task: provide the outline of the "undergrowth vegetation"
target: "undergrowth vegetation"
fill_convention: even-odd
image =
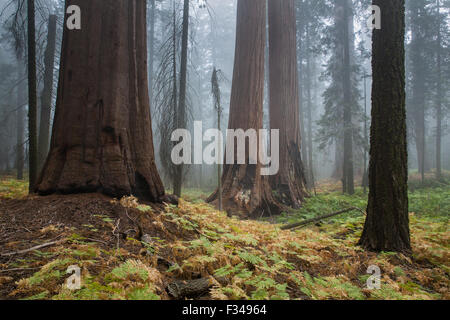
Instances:
[[[6,298],[38,299],[116,299],[147,300],[172,299],[166,287],[175,281],[199,279],[209,279],[208,291],[201,295],[187,298],[233,299],[450,299],[450,277],[449,256],[450,236],[448,224],[450,209],[450,187],[418,188],[410,193],[410,218],[413,252],[411,256],[389,252],[377,253],[367,252],[356,245],[362,231],[364,216],[361,211],[351,212],[294,230],[281,231],[281,224],[296,222],[354,206],[364,211],[366,206],[366,195],[359,189],[355,196],[342,195],[331,186],[320,185],[317,196],[310,197],[300,210],[275,217],[266,217],[259,221],[243,221],[216,210],[203,202],[205,194],[198,190],[186,190],[185,200],[181,200],[179,207],[168,205],[163,212],[157,212],[149,206],[140,205],[133,199],[119,202],[126,207],[140,210],[143,219],[150,219],[154,229],[140,241],[131,237],[121,242],[112,241],[100,227],[92,224],[79,229],[69,226],[55,225],[40,232],[59,236],[60,244],[15,257],[0,265],[0,270],[26,269],[31,270],[28,276],[14,281],[14,288]],[[27,186],[11,179],[1,180],[0,198],[23,197]],[[82,289],[72,291],[65,286],[67,267],[77,265],[81,268]],[[381,268],[381,289],[367,289],[368,269],[372,264]],[[104,216],[98,216],[99,222],[114,231],[116,221]],[[3,271],[0,275],[0,286],[14,279]],[[11,248],[14,244],[6,244],[1,251]],[[86,230],[95,237],[85,235]]]

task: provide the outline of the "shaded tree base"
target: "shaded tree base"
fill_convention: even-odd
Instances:
[[[251,165],[234,165],[225,167],[223,178],[223,190],[222,194],[223,202],[223,209],[230,215],[237,215],[243,218],[256,218],[281,214],[284,211],[289,210],[286,206],[276,200],[273,196],[268,180],[262,176],[256,177],[256,167]],[[206,201],[218,206],[218,189]]]

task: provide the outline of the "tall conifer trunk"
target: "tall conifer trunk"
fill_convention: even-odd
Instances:
[[[232,87],[229,122],[228,129],[241,129],[245,131],[249,129],[260,130],[263,126],[263,102],[266,22],[266,0],[238,0],[237,17],[235,58]],[[228,164],[224,165],[222,180],[223,202],[224,210],[244,216],[259,216],[279,213],[281,208],[273,198],[268,179],[261,175],[261,164],[249,164],[249,145],[247,141],[245,164],[237,164],[237,156],[235,151],[234,164]],[[218,198],[217,191],[208,198],[208,202],[215,202]]]
[[[81,30],[64,30],[57,102],[50,152],[37,185],[36,189],[40,194],[92,192],[100,192],[117,197],[133,194],[139,198],[154,202],[161,201],[164,195],[164,189],[155,165],[148,93],[146,27],[146,1],[134,0],[68,0],[65,5],[79,5],[83,14]]]
[[[280,129],[280,168],[279,173],[269,178],[272,189],[276,192],[278,200],[284,204],[296,208],[300,207],[306,194],[306,181],[301,154],[300,120],[299,113],[299,95],[297,53],[295,8],[293,0],[269,0],[268,5],[269,29],[269,58],[270,124],[271,129]]]
[[[36,88],[37,84],[36,67],[36,57],[35,12],[35,0],[27,0],[27,16],[28,26],[27,30],[28,46],[28,123],[29,157],[29,189],[31,193],[33,191],[37,176],[38,155],[37,144],[37,90]]]
[[[38,143],[38,170],[41,170],[47,156],[49,147],[50,133],[50,125],[51,107],[53,88],[53,83],[54,63],[56,44],[56,24],[57,20],[56,15],[49,15],[47,43],[44,60],[45,65],[44,80],[44,86],[41,97],[41,107]]]
[[[410,241],[408,207],[407,180],[408,176],[407,155],[405,92],[405,50],[404,46],[405,32],[405,0],[374,0],[373,4],[381,8],[382,29],[373,31],[372,65],[373,73],[371,142],[369,177],[370,189],[366,220],[362,236],[359,243],[369,250],[382,251],[411,251]]]

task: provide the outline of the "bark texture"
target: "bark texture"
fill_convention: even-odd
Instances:
[[[279,201],[288,206],[300,208],[306,194],[306,181],[301,154],[300,120],[299,113],[299,86],[296,47],[296,29],[295,8],[293,0],[268,0],[269,33],[269,74],[270,106],[270,129],[280,129],[280,169],[278,174],[270,177],[270,183]]]
[[[238,0],[235,57],[228,129],[241,129],[245,131],[249,129],[260,130],[263,126],[264,57],[265,53],[266,17],[266,0]],[[281,208],[273,198],[268,178],[261,176],[261,166],[259,162],[255,165],[249,164],[249,147],[247,142],[246,165],[237,164],[237,158],[235,153],[235,164],[225,164],[222,179],[223,201],[224,208],[227,212],[245,216],[267,215],[279,213]],[[219,196],[217,191],[208,198],[208,202],[215,202]],[[235,143],[235,151],[238,147]]]
[[[61,193],[98,192],[117,197],[133,194],[142,199],[154,202],[160,201],[164,195],[164,189],[155,165],[148,91],[146,39],[146,2],[138,0],[66,0],[66,5],[79,5],[83,14],[81,30],[64,30],[58,93],[51,145],[49,155],[45,164],[36,189],[40,194]]]
[[[405,23],[405,0],[390,1],[380,0],[374,0],[373,4],[381,8],[383,25],[381,30],[374,30],[373,36],[372,63],[373,72],[372,115],[370,162],[369,174],[370,188],[367,216],[362,237],[359,243],[367,249],[378,251],[411,251],[410,242],[407,185],[407,150],[406,127],[405,92],[405,50],[404,45]]]
[[[49,150],[50,130],[51,102],[52,102],[54,65],[56,42],[56,24],[57,20],[56,15],[49,15],[47,44],[44,60],[45,65],[44,80],[44,86],[41,97],[41,107],[39,131],[38,150],[38,170],[40,171],[46,159]]]

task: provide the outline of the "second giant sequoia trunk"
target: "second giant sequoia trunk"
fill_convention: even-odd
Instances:
[[[300,128],[298,71],[296,49],[296,29],[295,8],[293,0],[269,0],[268,14],[269,20],[269,62],[270,68],[269,72],[270,104],[270,129],[280,129],[280,169],[278,173],[270,178],[271,187],[277,195],[279,201],[288,206],[298,208],[302,203],[306,194],[306,180],[302,161],[300,143],[301,145]]]
[[[35,190],[41,194],[91,192],[99,192],[118,197],[132,194],[142,199],[156,202],[161,200],[164,195],[164,189],[155,164],[149,103],[146,52],[146,2],[138,0],[68,0],[65,5],[78,5],[83,13],[81,30],[64,30],[58,93],[50,152]]]
[[[235,57],[228,129],[241,129],[245,131],[249,129],[260,130],[263,125],[263,105],[264,71],[266,4],[265,0],[238,0]],[[261,176],[261,164],[251,165],[249,159],[249,146],[246,142],[246,164],[237,164],[237,156],[235,152],[235,164],[226,164],[222,175],[223,205],[226,211],[243,215],[249,215],[279,213],[280,207],[273,198],[268,178]],[[210,202],[217,201],[218,195],[217,191],[207,200]]]

